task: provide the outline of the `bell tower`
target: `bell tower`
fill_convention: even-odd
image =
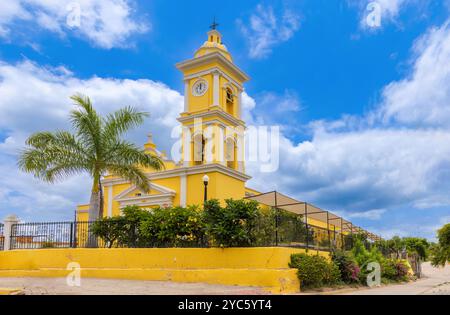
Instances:
[[[244,152],[245,145],[244,140],[245,123],[242,119],[242,100],[243,84],[249,80],[248,76],[233,63],[233,59],[223,42],[221,33],[216,29],[218,25],[214,22],[207,34],[207,39],[195,53],[193,58],[179,63],[175,66],[183,73],[184,85],[184,110],[178,119],[182,126],[183,133],[182,152],[182,162],[184,167],[190,167],[211,164],[220,164],[236,172],[245,173]]]

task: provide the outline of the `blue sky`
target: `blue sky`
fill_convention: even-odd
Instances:
[[[128,104],[144,108],[152,113],[152,118],[141,128],[129,135],[135,142],[143,143],[147,132],[154,132],[156,143],[165,150],[171,150],[167,140],[182,106],[182,77],[173,64],[190,57],[203,42],[212,18],[216,16],[224,41],[235,61],[252,79],[246,86],[246,115],[248,123],[280,125],[282,132],[280,169],[276,173],[262,174],[254,164],[247,168],[253,178],[250,185],[263,190],[276,189],[344,215],[359,225],[388,237],[394,235],[416,235],[433,238],[436,228],[450,221],[449,178],[450,174],[450,53],[449,0],[377,0],[381,24],[374,28],[366,24],[368,0],[240,1],[219,2],[99,0],[61,1],[39,0],[14,0],[0,3],[0,217],[13,212],[28,221],[72,219],[75,203],[87,201],[89,182],[85,175],[52,186],[38,182],[15,169],[15,159],[27,136],[34,131],[67,128],[67,114],[71,107],[68,96],[76,92],[90,94],[101,112],[108,112]],[[79,5],[81,16],[80,26],[69,27],[66,22],[75,5]]]

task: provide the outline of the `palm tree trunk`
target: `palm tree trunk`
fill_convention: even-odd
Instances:
[[[100,181],[99,180],[99,175],[94,175],[94,181],[92,189],[91,194],[89,209],[89,217],[88,238],[87,247],[94,248],[98,247],[97,238],[92,234],[91,229],[92,222],[97,221],[100,217],[101,195],[101,191],[99,188]]]

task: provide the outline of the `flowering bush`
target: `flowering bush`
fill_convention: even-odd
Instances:
[[[395,264],[396,272],[396,276],[397,280],[407,280],[410,268],[405,262],[401,261],[397,261]]]
[[[340,271],[342,281],[346,283],[355,283],[359,282],[360,269],[353,257],[349,253],[339,250],[333,251],[331,256],[333,261],[338,267]]]

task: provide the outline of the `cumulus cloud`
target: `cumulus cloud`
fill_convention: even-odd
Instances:
[[[169,150],[171,146],[170,140],[172,128],[177,124],[176,120],[183,107],[183,96],[161,83],[148,80],[122,80],[94,77],[83,80],[75,77],[70,71],[63,67],[55,68],[39,66],[29,61],[25,61],[17,64],[0,63],[0,183],[2,199],[0,203],[0,217],[15,210],[20,213],[24,212],[27,217],[52,219],[59,215],[53,211],[59,210],[65,215],[72,214],[76,203],[88,201],[90,181],[86,176],[76,177],[57,185],[46,185],[17,170],[16,157],[19,149],[23,148],[25,139],[33,132],[46,130],[69,129],[68,116],[73,106],[69,97],[75,93],[82,93],[90,96],[97,110],[103,114],[111,112],[127,105],[136,107],[143,111],[150,112],[151,116],[145,124],[128,135],[130,139],[140,144],[146,142],[146,134],[150,132],[154,133],[156,142],[162,149]]]
[[[413,53],[413,60],[412,71],[408,77],[400,81],[389,84],[383,91],[384,100],[380,110],[380,114],[385,122],[393,121],[401,124],[410,126],[433,127],[450,127],[450,22],[448,21],[441,26],[432,28],[414,44]]]
[[[95,46],[107,49],[115,47],[126,47],[130,46],[129,39],[132,35],[147,32],[151,25],[147,22],[138,21],[130,0],[61,0],[57,1],[49,0],[13,0],[13,1],[0,1],[0,37],[10,39],[17,35],[13,30],[18,27],[18,22],[27,29],[29,34],[37,26],[42,29],[64,36],[71,34],[86,39]]]
[[[250,183],[261,190],[276,189],[326,208],[343,212],[350,216],[357,213],[355,218],[376,217],[386,212],[373,212],[373,209],[384,209],[388,211],[399,207],[421,209],[450,206],[450,199],[448,195],[450,178],[450,130],[449,126],[450,90],[449,62],[450,58],[450,31],[448,21],[439,27],[432,28],[418,39],[413,49],[410,74],[404,79],[390,83],[383,90],[381,102],[374,111],[364,116],[346,116],[339,120],[313,122],[309,124],[313,135],[310,140],[297,143],[282,136],[280,147],[280,168],[276,174],[257,173],[258,164],[248,164],[249,173],[258,174]],[[424,232],[431,234],[431,229]]]
[[[284,9],[282,13],[276,14],[273,7],[259,4],[251,15],[248,22],[246,23],[241,20],[237,20],[241,31],[248,41],[249,51],[249,55],[251,58],[260,59],[270,55],[274,47],[292,38],[300,26],[300,21],[298,16],[292,11],[288,9]]]

